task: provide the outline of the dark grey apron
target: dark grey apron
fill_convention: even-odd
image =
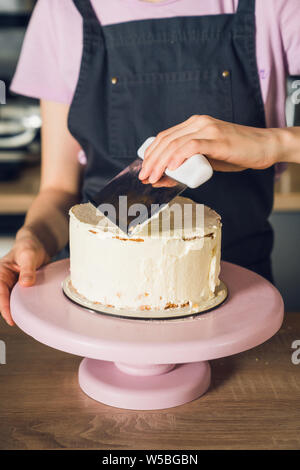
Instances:
[[[73,0],[83,18],[84,42],[80,75],[69,115],[69,128],[86,153],[87,159],[82,190],[82,201],[87,201],[90,195],[97,191],[135,158],[137,149],[146,138],[183,121],[195,114],[206,114],[222,120],[254,127],[265,127],[265,116],[256,62],[255,27],[255,0],[240,0],[237,13],[206,16],[192,16],[144,20],[101,26],[89,0]],[[272,280],[270,256],[273,242],[273,234],[268,219],[272,209],[274,168],[230,173],[215,172],[211,180],[196,190],[187,190],[184,195],[213,208],[223,217],[222,259],[243,265]]]

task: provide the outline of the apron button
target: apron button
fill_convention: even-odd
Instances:
[[[117,77],[113,77],[111,80],[111,82],[114,86],[118,81]]]
[[[226,70],[222,72],[222,76],[225,78],[227,78],[230,74],[231,73],[227,70]]]

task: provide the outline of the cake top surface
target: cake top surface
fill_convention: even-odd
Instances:
[[[196,203],[190,199],[178,196],[167,206],[160,212],[153,216],[147,224],[143,225],[135,231],[131,238],[170,238],[187,239],[200,238],[215,232],[221,225],[221,218],[215,211],[208,207],[201,204]],[[87,229],[93,230],[102,237],[115,237],[126,238],[126,234],[122,231],[97,209],[90,203],[74,205],[68,213],[79,222],[87,225]]]

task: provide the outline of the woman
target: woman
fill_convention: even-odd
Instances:
[[[298,161],[299,134],[297,130],[273,129],[284,125],[284,81],[286,74],[300,74],[300,52],[298,0],[212,0],[206,3],[195,0],[109,0],[51,0],[39,0],[28,31],[20,61],[12,87],[13,91],[41,98],[43,126],[42,135],[42,176],[40,190],[27,215],[24,226],[18,231],[13,249],[2,259],[0,269],[0,311],[8,324],[13,325],[9,307],[9,294],[18,277],[22,286],[31,286],[35,281],[35,270],[46,263],[68,243],[68,208],[79,201],[84,201],[136,157],[136,150],[149,135],[160,134],[148,151],[140,178],[156,181],[168,165],[171,169],[197,151],[209,156],[216,171],[212,179],[197,190],[186,191],[186,196],[215,208],[223,217],[223,259],[243,265],[272,280],[270,256],[273,236],[268,220],[273,200],[274,163],[278,161]],[[78,79],[81,49],[81,16],[83,20],[83,55]],[[86,158],[86,164],[81,165],[76,157],[79,152],[81,162]]]

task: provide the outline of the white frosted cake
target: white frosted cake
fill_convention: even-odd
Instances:
[[[210,208],[195,203],[189,199],[177,197],[170,205],[132,236],[128,237],[106,218],[90,203],[76,205],[70,209],[70,284],[76,293],[89,301],[118,309],[132,309],[136,311],[153,310],[170,310],[189,305],[196,308],[214,298],[219,282],[221,242],[221,225],[220,216]],[[181,220],[177,217],[179,208],[185,216]]]

